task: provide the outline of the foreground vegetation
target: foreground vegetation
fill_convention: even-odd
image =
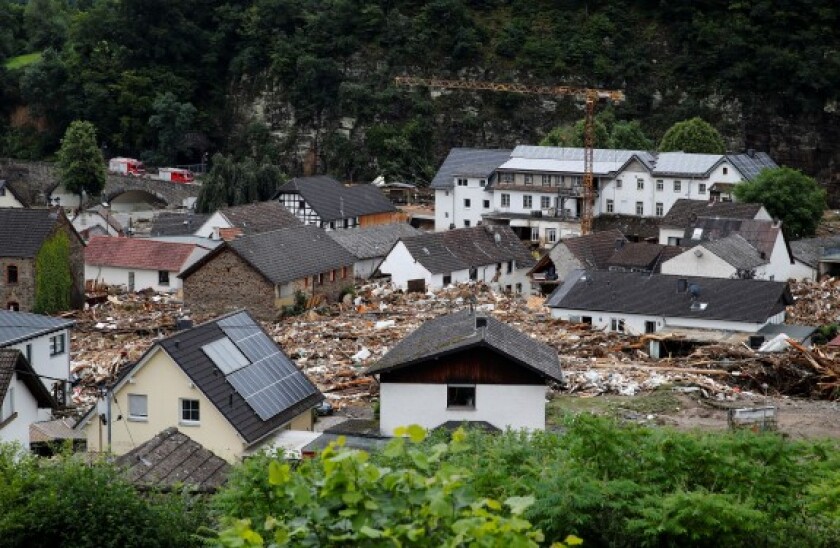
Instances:
[[[0,449],[0,546],[183,546],[209,544],[244,546],[274,543],[293,546],[467,546],[576,545],[582,538],[586,546],[835,546],[840,544],[840,447],[831,442],[792,442],[778,435],[690,433],[625,425],[586,414],[567,418],[560,433],[486,435],[478,432],[436,433],[426,440],[422,429],[413,427],[379,453],[370,454],[333,446],[318,457],[296,466],[268,455],[257,456],[237,466],[227,486],[210,501],[183,493],[140,493],[110,465],[67,455],[49,460],[23,457],[8,447]]]

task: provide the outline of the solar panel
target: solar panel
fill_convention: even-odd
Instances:
[[[230,339],[222,339],[238,350],[241,356],[250,362],[246,366],[230,371],[226,371],[227,379],[248,404],[263,420],[267,420],[309,396],[316,393],[316,389],[257,324],[243,312],[219,321],[218,325]]]
[[[251,363],[241,351],[228,338],[223,338],[202,346],[202,350],[213,363],[226,375],[244,367]]]

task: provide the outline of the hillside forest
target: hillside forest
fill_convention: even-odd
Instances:
[[[510,147],[520,143],[536,144],[558,126],[575,124],[583,115],[575,98],[491,92],[433,90],[395,86],[394,76],[406,75],[550,85],[568,84],[625,90],[626,102],[599,106],[605,124],[637,122],[648,139],[657,143],[669,126],[697,115],[710,122],[724,137],[728,150],[766,150],[779,162],[805,171],[832,188],[840,141],[836,112],[840,77],[840,4],[829,1],[690,2],[686,0],[591,3],[565,0],[138,0],[0,0],[0,156],[28,159],[53,159],[69,122],[79,119],[93,122],[106,156],[128,155],[159,165],[199,163],[205,154],[273,164],[289,175],[318,170],[348,181],[370,180],[380,174],[392,179],[426,183],[452,146]]]

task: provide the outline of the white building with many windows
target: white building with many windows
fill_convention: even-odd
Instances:
[[[435,190],[435,231],[474,226],[479,222],[508,225],[524,240],[550,245],[561,238],[579,235],[583,195],[584,149],[534,146],[519,146],[512,150],[452,149],[430,186]],[[656,153],[644,151],[595,149],[593,166],[595,200],[593,215],[618,214],[645,217],[663,217],[679,199],[710,202],[732,200],[731,190],[736,183],[753,178],[761,169],[777,166],[766,154],[752,152],[730,155],[694,154],[679,152]]]

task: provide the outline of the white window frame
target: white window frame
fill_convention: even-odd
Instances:
[[[463,200],[464,208],[465,209],[471,209],[471,199],[464,198],[466,199]]]
[[[664,181],[660,179],[658,180],[656,180],[656,191],[663,191],[664,189]]]
[[[617,189],[619,189],[623,188],[623,184],[621,179],[616,179],[615,181],[616,185],[615,185]]]
[[[527,185],[533,185],[533,175],[531,174],[524,174],[524,184]]]
[[[458,178],[457,181],[457,186],[468,186],[468,180],[465,178]]]
[[[644,179],[640,178],[637,178],[637,190],[644,190]]]
[[[509,208],[510,206],[510,194],[506,193],[502,193],[501,196],[501,207],[504,208]]]
[[[698,186],[698,194],[703,194],[704,196],[707,192],[707,185],[704,183],[699,183]]]
[[[664,204],[661,202],[657,202],[655,205],[655,215],[658,217],[662,217],[664,214]]]
[[[148,415],[148,396],[145,394],[135,394],[129,393],[127,396],[127,405],[128,409],[127,411],[128,415],[127,420],[132,421],[147,422],[149,418]],[[142,401],[143,413],[134,414],[135,406],[131,404],[134,399],[138,404]]]
[[[471,227],[471,222],[469,219],[465,219],[464,222],[464,227],[467,228]]]
[[[447,398],[446,407],[447,409],[462,410],[476,410],[477,388],[475,384],[452,384],[447,384]],[[450,404],[450,398],[449,391],[454,388],[455,389],[472,389],[473,395],[472,405],[456,405]]]
[[[644,203],[639,201],[637,201],[635,207],[635,211],[637,216],[643,216],[644,214]]]
[[[50,337],[50,356],[56,356],[64,354],[66,351],[66,333],[61,333]]]
[[[614,200],[610,199],[606,199],[606,212],[609,213],[614,213]]]
[[[522,201],[524,210],[525,209],[529,209],[533,207],[533,200],[531,195],[524,195],[522,196],[523,200]]]
[[[675,193],[680,192],[682,192],[681,187],[681,180],[675,180],[673,183],[673,190]]]
[[[543,209],[548,209],[551,207],[550,202],[550,197],[548,196],[541,196],[540,199],[540,208]]]
[[[552,175],[542,175],[542,186],[551,186]]]
[[[545,230],[546,240],[547,242],[552,243],[557,241],[557,229],[555,228],[546,228]]]
[[[625,323],[624,319],[618,318],[611,318],[611,331],[615,332],[624,333],[625,331]]]
[[[170,286],[170,275],[169,271],[163,270],[159,270],[158,273],[159,281],[159,285],[164,286]]]
[[[200,400],[192,398],[179,398],[179,425],[194,426],[200,425],[201,411]],[[197,404],[194,410],[197,413],[198,417],[197,419],[185,418],[185,411],[192,413],[192,409],[189,410],[185,409],[185,404],[189,402]]]
[[[485,209],[489,209],[491,206],[491,202],[492,201],[484,199],[486,200],[483,200],[483,208]]]

